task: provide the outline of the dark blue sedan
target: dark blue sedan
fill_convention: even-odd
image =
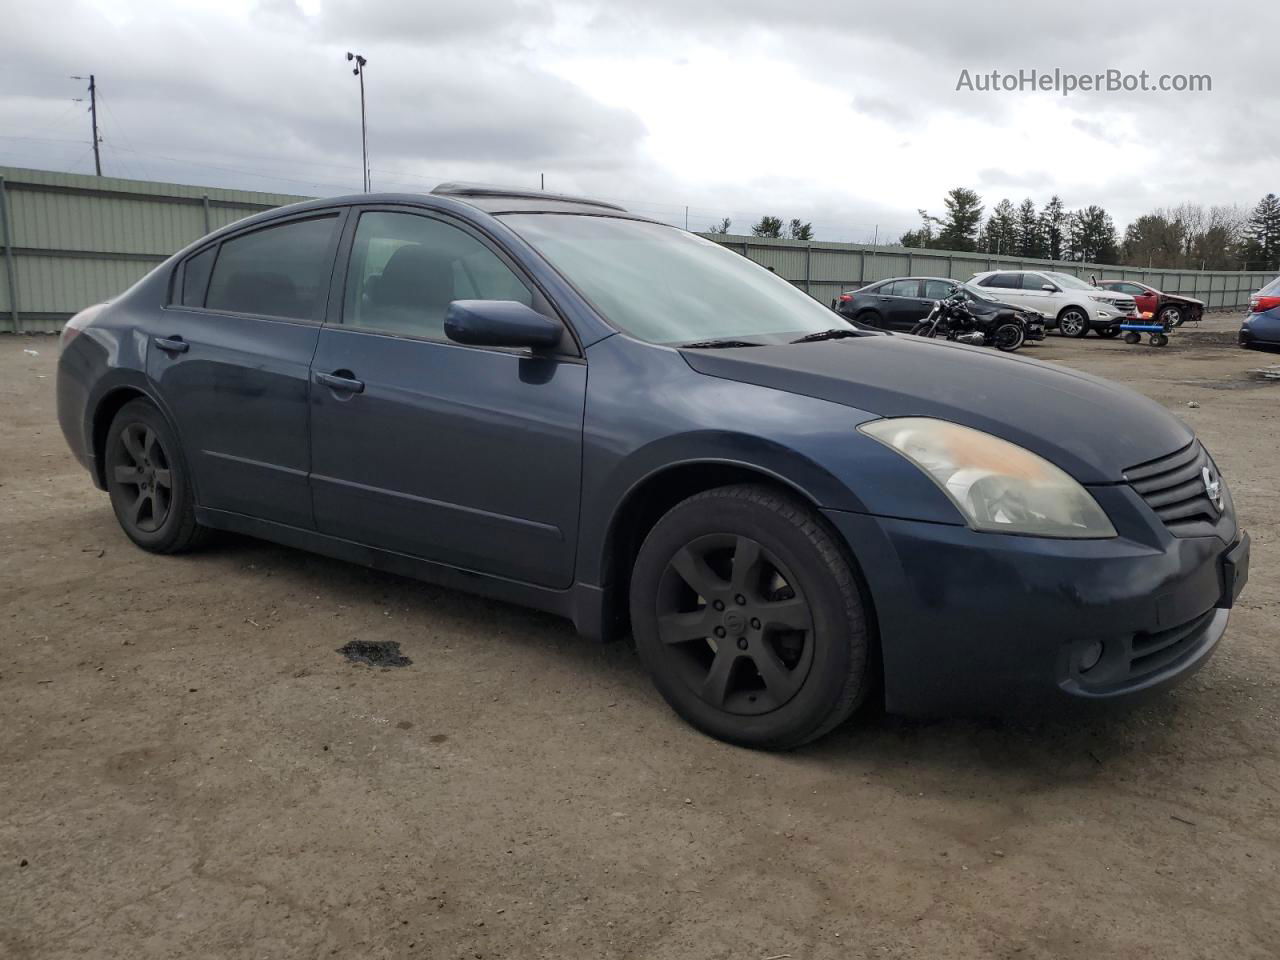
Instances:
[[[1252,297],[1250,301],[1250,312],[1243,322],[1239,334],[1239,344],[1246,347],[1280,347],[1280,276]]]
[[[1216,647],[1248,570],[1248,543],[1217,465],[1189,428],[1158,405],[1118,385],[1070,370],[957,345],[854,328],[774,274],[698,236],[589,200],[447,184],[428,196],[359,196],[287,206],[231,225],[183,249],[111,303],[85,310],[66,326],[57,384],[60,427],[134,544],[160,554],[190,549],[211,530],[230,530],[555,612],[592,638],[632,637],[660,692],[685,719],[715,737],[758,748],[791,748],[829,732],[880,686],[889,711],[931,713],[1120,698],[1165,686],[1196,670]]]

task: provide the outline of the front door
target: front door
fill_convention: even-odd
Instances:
[[[353,227],[342,307],[322,329],[312,368],[312,496],[318,530],[334,536],[457,567],[551,587],[568,587],[572,582],[579,504],[582,432],[587,369],[566,333],[564,353],[536,355],[529,351],[465,346],[447,340],[442,327],[448,304],[455,299],[517,300],[551,316],[555,313],[507,257],[463,224],[420,212],[370,208]]]
[[[341,213],[327,212],[267,225],[223,240],[189,257],[178,269],[171,301],[152,328],[147,350],[147,371],[176,422],[200,506],[307,528],[313,527],[309,485],[308,395],[311,360],[316,348],[340,231]]]

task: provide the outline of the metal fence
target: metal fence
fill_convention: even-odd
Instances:
[[[0,332],[57,332],[67,318],[85,307],[121,293],[175,251],[212,230],[252,214],[306,198],[292,196],[0,167],[0,252]]]
[[[3,262],[0,272],[0,332],[56,332],[72,313],[122,292],[170,254],[212,230],[262,210],[308,198],[304,197],[0,167],[0,240]],[[1138,280],[1164,290],[1198,297],[1211,308],[1244,306],[1250,295],[1272,279],[1272,273],[1164,270],[1031,260],[965,253],[841,243],[792,241],[730,235],[705,235],[774,271],[825,304],[842,291],[893,276],[932,276],[967,279],[977,272],[996,269],[1050,268],[1079,276]]]

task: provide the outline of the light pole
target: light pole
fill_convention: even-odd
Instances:
[[[354,61],[356,65],[353,70],[353,74],[359,78],[361,107],[362,164],[363,179],[363,188],[365,193],[371,192],[371,180],[368,160],[364,81],[364,71],[367,61],[363,56],[347,51],[346,58],[348,62]]]

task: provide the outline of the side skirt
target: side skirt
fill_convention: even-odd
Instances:
[[[198,507],[195,515],[199,524],[215,529],[230,531],[406,577],[547,612],[570,619],[579,633],[590,639],[601,640],[604,634],[604,591],[598,587],[577,582],[567,590],[557,590],[450,566],[288,525],[227,511]]]

